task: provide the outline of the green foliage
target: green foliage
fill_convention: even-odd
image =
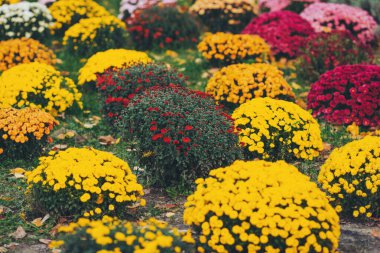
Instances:
[[[139,50],[156,49],[167,49],[190,48],[196,46],[200,32],[199,26],[196,20],[189,14],[180,12],[177,8],[171,7],[167,7],[153,6],[155,7],[137,10],[132,17],[127,19],[127,28],[134,43],[136,48]]]
[[[336,31],[338,32],[326,33],[319,33],[309,37],[305,47],[301,50],[302,54],[296,65],[296,69],[297,77],[309,84],[310,84],[318,80],[321,75],[329,70],[331,70],[338,66],[350,64],[369,63],[373,61],[373,51],[369,46],[362,44],[354,39],[349,33]]]
[[[123,110],[134,96],[140,93],[147,88],[155,86],[166,86],[173,84],[181,86],[185,86],[186,79],[182,73],[178,73],[175,69],[170,69],[167,65],[163,64],[149,63],[151,64],[142,64],[133,66],[128,68],[110,69],[98,77],[97,87],[102,97],[102,110],[105,120],[112,126],[115,120],[117,120]]]
[[[158,186],[172,186],[182,184],[191,185],[196,178],[207,175],[210,169],[229,164],[240,157],[240,150],[238,146],[238,140],[234,130],[232,121],[229,116],[216,106],[214,100],[204,93],[193,91],[177,86],[170,87],[154,87],[148,90],[132,99],[129,105],[122,113],[122,118],[117,124],[127,140],[136,142],[136,154],[140,164],[145,167],[145,171],[149,183]]]

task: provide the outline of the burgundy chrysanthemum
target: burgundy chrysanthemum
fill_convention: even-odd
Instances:
[[[306,40],[310,35],[314,34],[314,30],[309,23],[298,14],[288,11],[275,11],[277,12],[265,13],[253,19],[250,23],[242,32],[244,34],[256,34],[265,39],[271,46],[272,52],[276,55],[282,55],[290,57],[296,57],[299,53],[299,49],[305,45]]]
[[[313,116],[322,118],[331,123],[342,125],[354,123],[360,126],[367,126],[374,127],[380,125],[380,66],[372,65],[344,65],[336,68],[323,74],[319,80],[312,85],[308,97],[308,108],[313,110]]]

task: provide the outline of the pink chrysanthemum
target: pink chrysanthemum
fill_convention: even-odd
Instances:
[[[317,2],[320,2],[320,0],[259,0],[259,5],[261,9],[265,8],[272,12],[274,11],[278,11],[290,8],[291,10],[291,5],[295,5],[298,4],[302,6],[306,6],[309,4]]]
[[[310,22],[316,32],[323,32],[335,30],[348,31],[363,43],[368,43],[374,40],[375,31],[377,25],[375,19],[366,11],[359,8],[344,4],[322,3],[314,3],[306,8],[301,14],[301,16]]]

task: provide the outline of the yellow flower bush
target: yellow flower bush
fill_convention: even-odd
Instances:
[[[323,147],[320,128],[318,122],[306,111],[294,103],[270,98],[256,98],[240,106],[233,112],[232,117],[235,121],[235,126],[239,131],[239,138],[241,145],[245,147],[246,155],[250,158],[260,158],[266,160],[291,160],[295,159],[312,160],[318,156]]]
[[[301,173],[293,166],[281,161],[273,163],[262,161],[237,161],[230,166],[212,170],[209,177],[205,179],[198,179],[196,191],[189,196],[185,204],[184,219],[185,223],[192,226],[199,235],[198,252],[288,252],[337,252],[338,242],[340,234],[339,218],[333,207],[329,203],[325,194],[306,176]]]
[[[76,102],[81,109],[82,107],[81,97],[82,95],[78,90],[74,82],[69,78],[61,76],[59,72],[53,67],[43,63],[24,63],[16,66],[8,70],[4,71],[0,79],[0,108],[14,107],[21,108],[27,106],[40,108],[54,115],[60,112],[64,112]]]
[[[20,2],[22,0],[0,0],[0,6],[6,4],[12,4]]]
[[[146,221],[142,221],[135,223],[120,220],[106,216],[99,220],[90,220],[86,218],[81,218],[76,222],[59,228],[59,239],[50,243],[49,248],[54,249],[62,249],[62,252],[73,253],[93,252],[102,253],[119,253],[124,252],[133,253],[176,253],[187,252],[190,245],[182,241],[182,236],[176,228],[172,229],[165,223],[152,218]]]
[[[0,42],[0,72],[22,63],[39,62],[44,63],[50,65],[55,65],[57,61],[56,56],[53,51],[38,41],[30,38],[22,38],[18,39],[13,39]]]
[[[128,67],[133,66],[139,64],[144,64],[152,62],[152,61],[146,53],[138,51],[133,50],[119,49],[110,49],[103,52],[96,53],[88,59],[86,63],[79,71],[78,84],[83,85],[87,83],[93,82],[97,80],[97,74],[102,74],[108,69],[114,67]]]
[[[7,108],[5,109],[0,109],[0,160],[3,158],[34,158],[40,154],[46,144],[47,145],[51,141],[51,137],[48,136],[55,126],[59,124],[50,114],[36,108],[25,108],[23,109]]]
[[[81,56],[86,56],[94,53],[112,48],[120,48],[125,44],[127,35],[126,30],[126,25],[116,17],[112,16],[106,16],[104,17],[98,17],[82,19],[76,24],[70,27],[64,34],[63,43],[69,51]]]
[[[49,156],[40,158],[40,162],[37,168],[27,174],[28,192],[34,201],[34,205],[42,210],[62,216],[71,215],[98,216],[105,214],[110,214],[118,216],[125,216],[127,211],[126,207],[135,204],[145,205],[145,200],[140,197],[144,195],[142,186],[137,183],[137,178],[132,172],[128,164],[110,153],[90,148],[70,148],[66,150],[58,152],[51,152]]]
[[[334,149],[322,167],[318,179],[321,184],[323,189],[327,191],[330,201],[335,208],[337,212],[347,217],[361,218],[368,217],[380,217],[380,137],[374,136],[368,136],[360,140],[353,141],[340,148]]]
[[[215,34],[207,34],[198,45],[198,49],[201,53],[203,57],[207,59],[211,64],[219,66],[222,65],[227,65],[241,62],[245,60],[253,60],[256,62],[260,63],[269,59],[270,53],[270,46],[260,37],[256,35],[238,34],[232,34],[219,32]]]
[[[283,76],[283,72],[273,65],[262,63],[258,63],[256,64],[236,64],[225,67],[218,71],[213,76],[208,82],[206,88],[206,93],[211,94],[216,100],[225,105],[233,108],[250,100],[253,98],[262,97],[270,97],[272,98],[293,101],[296,99],[292,89]]]
[[[204,24],[207,25],[212,32],[223,31],[228,31],[236,33],[240,33],[242,29],[246,26],[253,17],[258,14],[259,10],[258,0],[196,0],[194,4],[190,7],[190,11],[197,14]]]
[[[81,19],[86,18],[98,17],[109,16],[111,15],[106,9],[94,1],[92,0],[60,0],[54,2],[49,8],[55,22],[51,28],[52,32],[61,34],[65,32],[68,28],[81,20]]]

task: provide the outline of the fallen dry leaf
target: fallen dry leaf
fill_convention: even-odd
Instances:
[[[77,117],[73,117],[74,122],[79,123],[77,124],[83,125],[83,121],[82,123]]]
[[[51,215],[47,214],[42,218],[38,218],[34,219],[31,223],[33,224],[37,227],[41,227],[44,223],[44,222],[50,218],[50,216]]]
[[[372,229],[371,231],[371,235],[377,238],[380,238],[380,229],[374,228],[376,229]]]
[[[52,240],[48,239],[39,239],[39,243],[40,242],[44,244],[49,245]]]
[[[324,142],[323,143],[323,150],[326,151],[330,151],[332,149],[332,145],[328,143]]]
[[[24,178],[24,175],[26,171],[24,169],[20,168],[14,168],[16,169],[12,169],[10,170],[10,174],[11,174],[16,178]]]
[[[66,134],[58,134],[56,137],[56,139],[60,140],[64,140],[66,136],[64,135]]]
[[[64,150],[68,148],[68,145],[64,144],[58,144],[52,147],[53,152],[54,151]]]
[[[306,105],[305,101],[301,100],[296,100],[296,104],[300,106],[302,108],[306,110],[307,110],[307,103]]]
[[[166,50],[165,54],[169,56],[175,58],[173,57],[178,57],[178,53],[177,53],[174,51],[170,50]]]
[[[175,215],[176,214],[172,212],[168,212],[164,215],[168,218],[169,218]]]
[[[73,138],[76,134],[76,132],[74,131],[68,131],[65,135],[65,137],[69,138]]]
[[[8,235],[16,239],[20,239],[24,238],[27,234],[23,228],[24,227],[19,226],[16,230],[16,231]]]
[[[83,126],[84,128],[89,129],[93,128],[95,125],[91,123],[84,123]]]
[[[291,85],[292,88],[295,89],[301,89],[301,86],[298,84],[294,82],[292,82]]]
[[[213,74],[219,71],[219,68],[212,68],[207,71],[212,74]]]
[[[107,135],[109,136],[100,136],[98,139],[100,144],[103,145],[111,145],[118,144],[120,142],[120,138],[118,139],[113,138],[111,135]]]
[[[0,253],[5,253],[9,251],[4,247],[0,247]]]

